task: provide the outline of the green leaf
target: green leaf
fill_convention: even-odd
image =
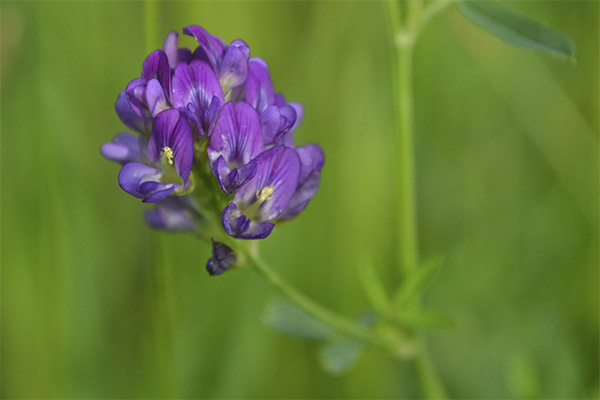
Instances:
[[[363,343],[350,339],[341,339],[341,340],[328,344],[322,348],[319,359],[323,368],[328,372],[334,375],[340,375],[347,371],[350,367],[356,363],[363,352],[365,347]]]
[[[359,264],[357,268],[360,281],[368,300],[375,310],[382,312],[389,306],[389,299],[373,265],[372,258],[370,257],[364,262]]]
[[[396,310],[401,310],[407,306],[411,302],[419,297],[431,283],[443,265],[443,259],[440,257],[427,260],[414,274],[410,275],[397,292],[394,305]]]
[[[458,9],[467,19],[504,41],[512,45],[544,52],[574,60],[575,47],[571,40],[560,32],[546,26],[522,14],[510,10],[491,1],[459,1],[457,5]]]
[[[262,320],[273,329],[277,331],[291,335],[314,340],[328,340],[332,335],[332,330],[326,325],[317,320],[306,313],[298,307],[288,302],[274,302],[268,306]]]

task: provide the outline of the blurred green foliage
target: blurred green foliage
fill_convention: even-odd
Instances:
[[[1,2],[1,250],[2,281],[1,394],[3,398],[400,398],[420,395],[410,364],[392,361],[378,351],[368,350],[346,376],[333,377],[318,367],[319,344],[275,333],[260,321],[267,303],[277,294],[251,271],[235,271],[213,279],[203,270],[210,248],[190,237],[152,232],[142,222],[142,204],[121,191],[116,182],[118,166],[100,158],[99,146],[123,128],[112,108],[118,93],[140,70],[148,42],[158,49],[167,31],[198,23],[228,41],[241,37],[249,43],[253,55],[267,59],[277,89],[304,105],[306,118],[296,136],[298,143],[319,142],[327,155],[320,192],[297,220],[282,227],[261,244],[264,257],[292,282],[320,302],[355,317],[368,309],[355,266],[368,252],[387,282],[398,280],[393,258],[395,243],[392,219],[395,215],[391,47],[383,2],[159,2],[154,28],[146,26],[142,2]],[[425,305],[453,317],[456,328],[429,334],[433,359],[451,395],[458,398],[590,398],[598,396],[599,354],[598,197],[599,2],[555,1],[507,4],[567,34],[576,45],[577,67],[550,57],[510,47],[469,23],[452,7],[426,28],[417,46],[415,68],[418,205],[422,257],[444,256],[445,264],[426,294]]]

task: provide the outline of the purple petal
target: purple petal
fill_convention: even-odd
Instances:
[[[190,65],[183,64],[179,64],[174,72],[173,81],[173,90],[172,97],[174,107],[185,108],[190,103],[194,104],[196,107],[207,108],[215,95],[222,103],[223,99],[223,93],[219,83],[213,71],[209,65],[201,61],[195,60]]]
[[[324,164],[324,155],[323,151],[319,145],[315,144],[309,144],[302,146],[295,149],[300,159],[301,165],[301,170],[299,178],[299,182],[301,183],[308,179],[309,175],[314,171],[320,172]]]
[[[230,247],[222,243],[217,242],[211,237],[212,245],[212,252],[213,256],[209,259],[207,263],[206,268],[208,272],[211,276],[220,275],[230,269],[235,262],[236,262],[237,258]]]
[[[272,231],[274,227],[274,224],[268,222],[262,223],[256,223],[245,217],[234,202],[230,202],[227,207],[223,211],[221,217],[222,223],[224,228],[229,235],[241,239],[262,239],[267,237]]]
[[[196,39],[206,55],[207,58],[212,67],[216,69],[222,57],[226,44],[219,38],[210,34],[200,26],[194,25],[183,28],[183,33],[187,35],[192,36]]]
[[[145,94],[146,100],[150,114],[153,118],[162,111],[168,109],[170,107],[163,91],[163,89],[159,82],[155,79],[151,79],[147,85]]]
[[[122,90],[115,104],[115,108],[118,115],[122,122],[128,127],[138,132],[143,133],[147,130],[144,123],[144,119],[134,111],[129,102],[127,98],[126,91]]]
[[[192,60],[192,53],[190,49],[186,48],[179,48],[177,54],[177,58],[178,64],[181,63],[189,64]]]
[[[246,43],[242,40],[239,39],[232,42],[225,53],[219,69],[219,76],[222,87],[231,89],[243,84],[246,80],[248,72],[248,62],[250,51]]]
[[[248,75],[245,87],[246,101],[250,104],[260,113],[274,103],[274,93],[272,84],[267,65],[265,61],[259,58],[253,58],[249,60]]]
[[[148,155],[151,162],[159,162],[164,147],[169,147],[173,152],[173,159],[174,165],[178,174],[185,184],[187,182],[191,171],[193,160],[193,135],[185,114],[176,109],[169,109],[158,114],[155,119],[149,144],[148,145]]]
[[[317,171],[313,171],[306,181],[298,187],[286,210],[278,219],[283,221],[292,219],[305,209],[309,202],[316,193],[320,184],[320,173]]]
[[[145,59],[142,70],[141,79],[147,83],[152,79],[157,79],[160,83],[167,96],[171,93],[171,85],[169,61],[166,54],[161,50],[155,50]]]
[[[223,107],[210,140],[208,148],[209,159],[214,162],[221,154],[225,159],[229,168],[232,169],[246,164],[263,151],[263,144],[259,119],[257,112],[248,104],[244,102],[239,102],[235,104],[228,102]]]
[[[142,79],[136,78],[129,82],[125,90],[127,98],[131,108],[135,114],[142,118],[148,115],[147,110],[146,100],[145,96],[146,84]]]
[[[157,187],[155,191],[145,197],[142,201],[145,203],[153,203],[161,201],[168,197],[176,189],[176,185],[171,183],[169,184],[162,184]]]
[[[265,109],[260,115],[263,138],[265,145],[278,144],[282,144],[282,139],[290,130],[296,119],[295,108],[286,105],[282,107],[278,107],[277,105],[272,105]]]
[[[317,144],[309,144],[295,149],[301,161],[301,167],[298,187],[286,210],[279,218],[281,220],[288,220],[299,214],[308,204],[310,200],[316,193],[319,187],[321,174],[320,173],[324,163],[324,155],[322,149]]]
[[[170,31],[166,38],[163,46],[163,50],[167,57],[169,66],[172,70],[176,67],[178,62],[178,31]]]
[[[194,221],[189,218],[183,211],[177,210],[165,210],[164,208],[157,206],[157,208],[153,210],[146,210],[144,215],[146,223],[152,228],[171,232],[186,232],[195,231],[197,227]],[[159,205],[171,198],[168,198],[157,204]]]
[[[260,122],[262,129],[262,135],[265,146],[272,144],[281,124],[281,114],[278,106],[273,105],[266,108],[260,115]]]
[[[143,198],[147,195],[138,191],[138,187],[141,182],[152,180],[158,181],[161,175],[161,171],[157,169],[138,162],[131,162],[123,166],[119,173],[118,179],[120,187],[129,194],[139,198]]]
[[[256,158],[257,164],[257,169],[254,177],[237,191],[233,200],[244,211],[258,201],[261,193],[268,193],[268,198],[263,202],[254,218],[258,222],[272,221],[284,212],[296,190],[300,169],[300,159],[294,150],[283,146],[276,146],[263,152]]]
[[[287,105],[294,108],[296,116],[295,121],[293,125],[290,130],[290,132],[294,132],[298,127],[300,125],[304,118],[304,110],[301,104],[296,102],[292,102]]]
[[[112,142],[104,144],[101,148],[101,154],[108,159],[119,162],[123,164],[134,161],[141,161],[142,155],[140,148],[140,139],[134,135],[127,133],[119,133],[114,138]]]

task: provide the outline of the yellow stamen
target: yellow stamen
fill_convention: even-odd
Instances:
[[[163,152],[163,156],[166,157],[169,165],[173,165],[173,160],[174,154],[171,148],[167,146],[165,148],[164,146],[162,150]]]
[[[271,185],[263,188],[259,191],[256,191],[257,200],[262,203],[262,202],[271,200],[271,195],[272,195],[274,191],[274,187],[275,186]]]

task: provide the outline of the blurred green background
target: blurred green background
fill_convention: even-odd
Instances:
[[[168,31],[198,23],[228,42],[239,37],[248,41],[254,55],[268,60],[276,89],[305,107],[305,121],[296,134],[297,143],[319,142],[327,153],[321,189],[304,214],[261,243],[264,256],[286,278],[326,306],[356,316],[368,309],[355,269],[366,254],[374,254],[380,274],[391,284],[398,278],[394,259],[394,137],[391,77],[392,49],[384,2],[159,2],[153,29],[145,24],[143,2],[1,1],[1,264],[2,268],[1,391],[2,398],[394,398],[420,396],[411,364],[393,361],[378,351],[370,351],[343,377],[330,376],[318,366],[319,345],[272,332],[261,320],[266,305],[278,295],[252,271],[235,271],[213,279],[203,270],[210,248],[188,236],[155,233],[143,224],[143,205],[116,185],[118,166],[101,158],[98,148],[124,128],[112,108],[119,92],[140,71],[148,43],[158,49]],[[421,256],[444,256],[445,265],[425,297],[425,304],[452,316],[457,328],[428,334],[433,360],[452,398],[596,398],[599,393],[598,162],[599,101],[599,2],[593,1],[509,2],[508,6],[566,33],[576,44],[578,65],[511,47],[467,22],[452,6],[428,26],[417,44],[415,67],[418,203]]]

